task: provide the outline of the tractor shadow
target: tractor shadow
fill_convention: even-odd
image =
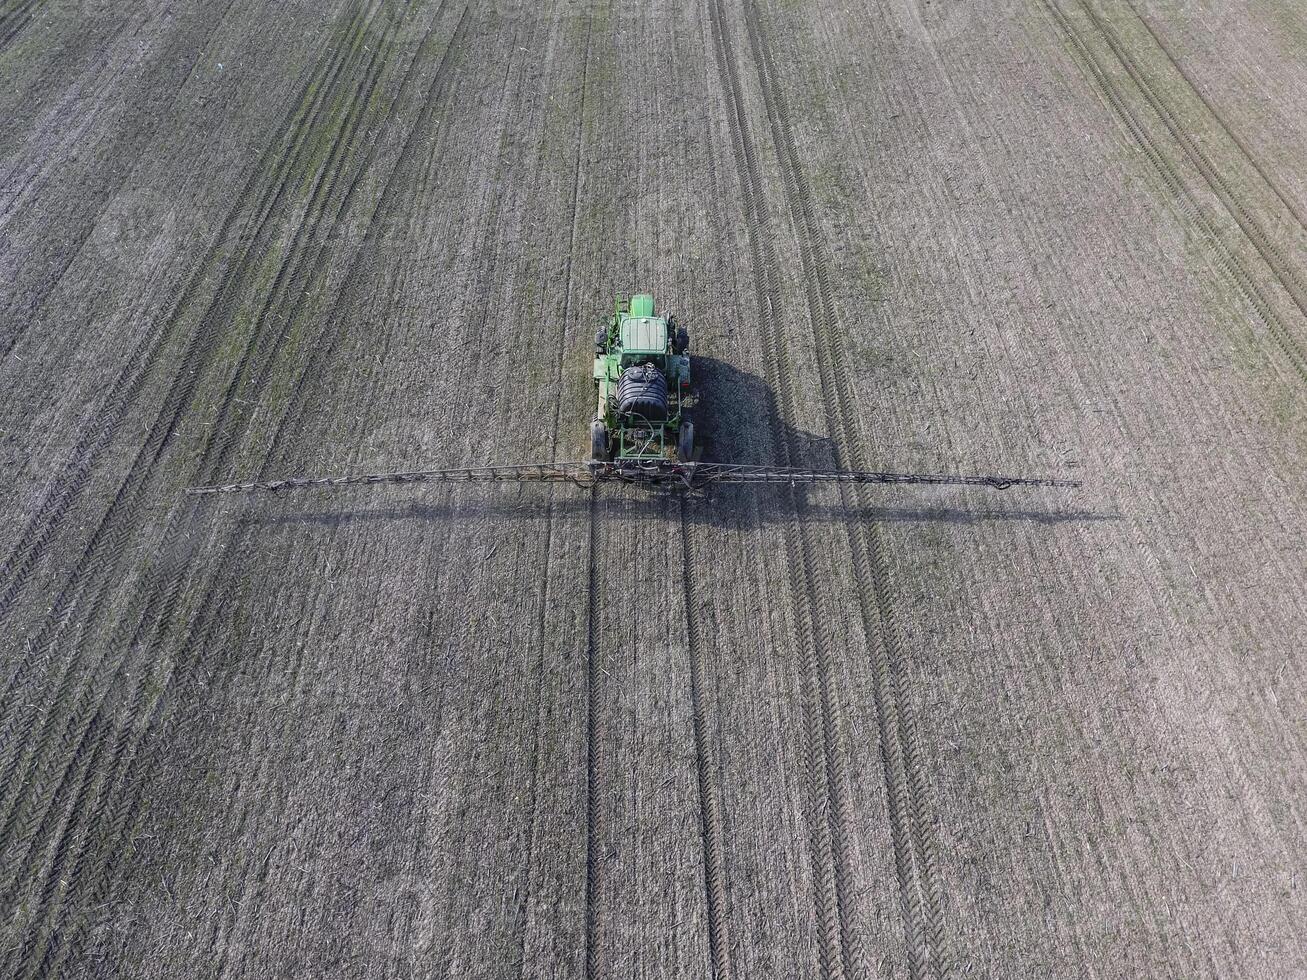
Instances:
[[[784,417],[775,390],[764,379],[724,360],[696,355],[693,361],[699,402],[693,409],[699,458],[705,462],[730,462],[753,465],[787,465],[820,469],[847,468],[832,438],[791,426]],[[1076,510],[1052,510],[999,507],[968,509],[944,506],[897,506],[859,505],[857,497],[867,498],[891,488],[869,487],[864,494],[844,496],[832,485],[778,485],[764,486],[727,485],[709,488],[702,496],[706,505],[686,509],[695,520],[721,524],[774,523],[792,520],[798,514],[806,521],[844,522],[856,518],[889,523],[938,522],[960,524],[1013,521],[1052,524],[1071,522],[1119,520],[1119,515]],[[983,490],[1010,499],[1023,493],[1018,487],[1005,491]],[[911,488],[927,498],[938,489],[918,487]]]
[[[841,493],[835,485],[722,485],[699,491],[614,485],[597,490],[607,521],[641,521],[685,518],[695,524],[736,528],[792,522],[796,517],[808,522],[846,522],[854,520],[889,523],[935,522],[962,525],[1017,521],[1048,525],[1119,520],[1121,516],[1084,510],[1002,506],[1024,492],[1019,488],[978,492],[1003,498],[996,506],[964,507],[925,504],[920,506],[860,504],[856,497],[870,498],[879,487],[858,495]],[[786,456],[778,447],[788,447],[789,465],[833,469],[842,463],[832,439],[786,425],[771,387],[761,378],[720,359],[694,355],[696,402],[692,408],[698,458],[705,462],[731,462],[754,465],[778,465]],[[243,520],[268,525],[324,525],[333,527],[375,521],[412,520],[435,522],[473,518],[526,521],[585,515],[592,503],[589,489],[563,486],[552,496],[544,485],[424,486],[394,491],[410,499],[354,509],[327,505],[269,514],[256,505],[245,511]],[[927,499],[938,489],[913,488]],[[351,495],[368,491],[336,490]],[[906,489],[895,489],[900,500]]]
[[[698,393],[698,401],[693,410],[696,429],[696,441],[702,462],[728,462],[752,465],[785,465],[783,449],[788,449],[790,465],[832,468],[837,464],[834,444],[830,439],[789,426],[783,421],[775,392],[763,379],[730,363],[713,358],[696,356],[693,361],[695,389]]]

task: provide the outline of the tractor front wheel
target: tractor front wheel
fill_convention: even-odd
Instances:
[[[591,459],[597,461],[608,461],[611,456],[608,431],[606,425],[601,421],[594,421],[591,425]]]
[[[677,448],[677,455],[680,462],[692,462],[694,449],[694,431],[692,422],[686,420],[682,422],[678,437]]]

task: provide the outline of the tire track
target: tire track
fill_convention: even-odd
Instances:
[[[811,547],[803,531],[801,501],[792,487],[787,492],[792,518],[784,524],[784,537],[795,607],[795,648],[804,654],[804,743],[802,751],[809,794],[809,823],[815,908],[818,916],[817,953],[823,978],[851,976],[850,949],[840,898],[830,815],[830,719],[826,704],[819,705],[812,689],[813,649],[826,643],[816,627],[819,598],[814,582]],[[779,412],[771,421],[773,450],[780,456],[780,465],[794,466],[794,452],[788,433],[796,430],[795,397],[785,334],[780,323],[782,304],[776,270],[779,265],[763,196],[756,151],[746,119],[742,89],[721,0],[712,0],[709,11],[719,68],[727,101],[727,115],[739,168],[744,177],[741,184],[769,384],[775,394]],[[817,661],[829,655],[817,652]]]
[[[55,931],[40,961],[38,976],[58,976],[61,965],[81,951],[86,936],[101,926],[94,913],[108,907],[119,863],[126,851],[120,844],[133,826],[130,818],[140,814],[140,803],[149,786],[155,785],[165,751],[181,721],[178,713],[168,713],[166,695],[171,689],[169,681],[164,681],[149,708],[149,719],[141,728],[141,743],[154,734],[143,768],[134,780],[128,780],[136,756],[127,756],[119,767],[117,783],[126,781],[130,788],[104,822],[108,828],[99,851],[105,863],[99,874],[89,875],[79,860],[77,871],[69,878],[70,890],[65,904],[74,910],[74,918]],[[169,675],[181,678],[182,689],[176,692],[177,703],[185,703],[189,692],[197,692],[202,685],[196,667],[202,653],[210,648],[215,627],[221,621],[232,595],[227,589],[207,593],[174,663],[170,664]],[[224,548],[224,558],[233,553],[249,557],[248,526],[243,522],[234,529]],[[89,896],[82,898],[83,891],[92,880],[94,884]],[[220,672],[216,665],[206,676],[211,678]]]
[[[326,96],[337,84],[342,67],[347,63],[348,46],[338,48],[327,83],[320,85],[313,79],[306,84],[305,91],[319,90],[309,105],[299,107],[304,111],[291,130],[295,135],[289,151],[277,162],[278,178],[270,187],[276,192],[270,204],[261,208],[258,229],[253,237],[254,245],[246,251],[235,274],[229,271],[223,285],[238,295],[246,286],[253,255],[260,255],[266,248],[267,225],[299,168],[295,164],[300,155],[304,153],[307,136],[316,127],[318,118],[326,112]],[[171,437],[194,392],[198,378],[206,369],[222,332],[222,325],[215,317],[215,312],[229,308],[236,302],[220,291],[219,296],[210,306],[205,322],[197,332],[206,338],[206,344],[197,351],[195,347],[188,351],[179,374],[184,380],[180,392],[174,390],[165,405],[166,425],[156,424],[151,431],[152,438],[162,431],[162,444],[155,447],[161,451]],[[120,550],[133,523],[124,520],[120,525],[112,542],[112,550]],[[350,32],[355,43],[361,35],[361,24],[356,18]],[[152,475],[152,466],[157,460],[157,452],[145,468],[145,477]],[[144,479],[137,479],[137,496],[144,485]],[[128,477],[140,477],[140,472],[135,467]]]
[[[0,54],[4,51],[24,28],[32,21],[35,9],[41,6],[46,0],[21,0],[11,12],[0,15]]]
[[[317,71],[305,80],[283,129],[290,137],[272,142],[254,169],[209,252],[167,320],[170,339],[173,328],[179,324],[209,272],[219,264],[226,243],[232,238],[245,201],[254,196],[256,230],[236,264],[236,271],[226,270],[223,282],[203,321],[195,330],[168,393],[143,446],[100,523],[77,566],[77,575],[103,557],[102,552],[122,547],[121,533],[111,544],[98,540],[119,517],[120,508],[125,508],[130,517],[139,507],[140,495],[191,400],[199,377],[206,370],[219,341],[219,326],[211,319],[215,308],[229,301],[222,294],[224,290],[238,290],[259,249],[265,224],[292,177],[294,159],[302,150],[305,138],[315,122],[325,91],[324,78],[336,75],[346,51],[338,47],[319,63]],[[17,549],[6,563],[5,611],[27,582],[32,567],[48,540],[48,534],[45,542]],[[65,588],[33,647],[41,647],[55,621],[66,619],[71,598]],[[87,475],[76,475],[65,492],[71,501],[55,506],[60,521],[85,484]],[[0,720],[5,719],[5,708],[16,679],[11,673],[4,698],[0,698]],[[255,195],[260,176],[271,174],[267,184]],[[15,673],[20,675],[29,664],[24,661]],[[36,528],[30,535],[39,538],[42,532]],[[158,356],[160,348],[154,348],[150,357]]]
[[[191,655],[200,648],[190,636],[173,659],[154,642],[147,645],[128,695],[102,707],[90,720],[88,735],[96,750],[77,755],[85,761],[80,778],[62,782],[61,793],[76,785],[71,807],[53,807],[54,812],[66,814],[57,834],[47,835],[55,843],[38,900],[27,909],[27,937],[12,947],[21,951],[14,964],[14,975],[57,975],[57,963],[75,946],[77,937],[92,926],[84,909],[103,908],[103,902],[84,906],[76,900],[91,879],[99,888],[104,886],[103,868],[88,867],[88,852],[94,848],[102,864],[111,861],[146,785],[141,782],[114,807],[106,809],[99,804],[105,793],[114,791],[125,781],[141,744],[154,732],[165,715],[164,699],[175,674],[190,679]],[[213,600],[227,598],[209,593],[202,603],[196,620],[203,625],[205,642],[213,623]],[[244,529],[238,528],[226,548],[244,547]],[[63,906],[71,906],[77,914],[70,924],[58,916]],[[101,764],[102,749],[113,741],[114,747],[105,766]],[[71,830],[81,830],[76,847],[66,846]],[[145,707],[137,705],[144,691],[149,691]],[[41,929],[30,927],[40,916],[45,923]],[[73,937],[63,935],[65,925],[72,927]],[[54,883],[67,886],[63,895]]]
[[[48,711],[42,735],[35,738],[33,750],[29,755],[29,779],[13,793],[14,781],[9,781],[12,799],[5,829],[0,839],[14,843],[14,832],[20,809],[15,805],[25,794],[30,808],[28,820],[19,832],[18,839],[28,841],[27,849],[7,848],[6,872],[13,865],[15,852],[24,855],[18,859],[20,865],[26,862],[35,842],[48,838],[40,829],[52,830],[48,821],[60,810],[52,805],[64,795],[67,776],[74,771],[73,764],[86,750],[87,740],[96,730],[92,723],[105,702],[105,691],[112,690],[128,661],[126,651],[139,648],[139,637],[130,643],[115,642],[110,679],[98,700],[88,684],[65,728],[60,744],[61,752],[53,755],[48,748],[49,725],[60,711]],[[179,554],[179,523],[174,519],[169,521],[164,555]],[[165,611],[175,607],[180,580],[174,572],[161,598]],[[65,759],[65,764],[57,782],[52,780],[48,771],[58,759]],[[98,758],[104,743],[92,738],[90,743],[93,756]],[[39,814],[42,826],[34,830],[30,822]],[[60,692],[64,701],[70,696],[61,681]],[[157,621],[165,624],[170,617],[166,612]],[[33,788],[31,792],[23,793],[29,783]],[[120,531],[131,531],[125,525]],[[102,597],[96,603],[97,611]],[[133,696],[139,697],[139,688]],[[75,740],[76,749],[70,747]]]
[[[151,654],[146,664],[160,651],[168,626],[173,620],[194,549],[181,541],[181,528],[190,526],[192,520],[170,519],[161,553],[168,557],[163,589],[147,606],[147,613],[156,601],[160,607],[159,615],[143,620],[129,641],[125,636],[114,646],[126,650],[145,649]],[[358,105],[366,104],[376,80],[374,66],[379,59],[383,64],[392,39],[393,33],[379,47],[375,57],[365,66],[368,82],[356,98]],[[134,756],[139,739],[129,742],[121,735],[111,755],[115,759]],[[139,685],[125,698],[130,707],[125,716],[130,719],[139,716]],[[357,121],[357,112],[352,121],[347,116],[345,134],[336,143],[348,140]],[[104,790],[110,800],[115,798],[121,779],[114,779]],[[329,159],[327,169],[334,168],[332,183],[338,178],[342,167]],[[97,740],[91,743],[96,754],[101,751],[103,743]],[[372,162],[374,154],[369,152],[364,168]],[[412,79],[412,65],[405,77],[407,81]],[[86,742],[85,735],[77,750],[81,752]],[[122,734],[134,731],[132,727],[123,727]],[[315,221],[321,220],[323,211],[319,209]],[[115,766],[114,771],[123,773],[123,766]],[[141,677],[145,671],[137,671],[134,676]],[[116,798],[121,802],[125,798],[119,793]],[[215,576],[210,582],[221,580],[221,576]],[[147,638],[142,634],[146,632],[152,634]],[[120,662],[127,663],[126,656]],[[92,810],[98,812],[98,805]]]
[[[87,215],[95,215],[82,223],[79,236],[65,251],[64,260],[41,281],[15,331],[0,339],[0,360],[7,359],[21,340],[34,326],[40,324],[52,298],[77,259],[87,247],[106,212],[136,172],[139,163],[161,129],[175,117],[175,112],[145,111],[151,123],[139,132],[127,127],[117,132],[111,142],[112,150],[107,155],[118,161],[132,154],[131,161],[116,168],[116,176],[98,190],[99,201]],[[90,131],[100,104],[110,97],[101,94],[109,85],[109,80],[97,79],[93,96],[101,101],[88,112],[80,99],[72,101],[78,108],[76,130],[70,123],[58,128],[62,142],[55,151],[45,154],[29,165],[24,173],[11,178],[17,187],[0,213],[0,230],[21,206],[38,194],[56,165],[70,149],[76,149]],[[184,34],[152,61],[157,66],[181,62],[189,52],[189,60],[172,70],[178,80],[166,94],[153,94],[162,87],[159,83],[138,86],[137,94],[143,92],[159,105],[174,108],[180,94],[234,6],[236,0],[229,0],[201,43]],[[113,45],[128,31],[129,22],[123,19],[107,43],[103,62],[109,65]],[[145,14],[135,25],[135,35],[151,20]]]
[[[511,123],[518,94],[524,91],[525,65],[508,58],[500,81],[499,100],[491,115],[496,122],[494,130],[485,133],[485,146],[493,149],[488,153],[487,172],[490,176],[472,251],[480,260],[474,263],[473,282],[468,291],[469,309],[461,321],[470,326],[500,322],[493,315],[497,288],[503,281],[500,271],[504,199],[509,195],[495,191],[504,184],[504,163],[511,158],[509,143],[516,131]],[[477,376],[487,347],[502,350],[502,344],[488,343],[494,337],[481,326],[474,326],[478,331],[478,342],[463,371],[469,376]],[[529,33],[530,27],[517,22],[511,34],[495,38],[495,44],[504,44],[507,51],[518,51],[524,30]],[[448,907],[444,927],[447,931],[458,928],[453,916],[457,904],[455,882],[450,880],[446,892]],[[434,966],[436,974],[446,974],[456,967],[450,961],[451,949],[445,948]],[[411,197],[423,201],[427,182],[438,161],[429,157],[420,185],[422,189]],[[391,336],[387,335],[375,370],[369,373],[369,378],[375,377],[390,348]],[[456,423],[451,415],[446,424],[455,431],[466,427]],[[520,221],[509,221],[509,227],[521,227]],[[457,407],[470,410],[474,407],[468,402]],[[426,231],[419,226],[417,234],[425,237]]]
[[[536,644],[541,652],[538,664],[537,715],[531,786],[528,796],[530,813],[524,867],[525,886],[520,905],[521,925],[516,959],[521,980],[526,978],[525,960],[527,923],[532,900],[532,868],[535,856],[538,802],[544,721],[544,693],[546,632],[551,583],[551,556],[555,519],[554,497],[551,491],[546,510],[543,552],[544,560],[540,590],[542,601],[536,625]],[[575,141],[577,147],[570,195],[571,225],[563,278],[564,306],[557,337],[558,354],[554,381],[555,405],[549,459],[556,459],[561,420],[564,369],[567,358],[567,330],[572,318],[573,270],[580,223],[580,186],[586,147],[586,112],[593,31],[593,14],[587,16],[581,70],[581,90]]]
[[[438,112],[447,107],[452,69],[464,46],[463,31],[469,21],[470,5],[464,5],[454,32],[446,46],[432,80],[419,121],[409,135],[394,172],[404,172],[398,181],[389,179],[386,187],[400,189],[405,197],[390,199],[399,214],[421,215],[422,209],[412,207],[411,202],[427,200],[432,176],[440,160],[437,154],[419,155],[431,144],[427,138]],[[492,292],[496,282],[502,196],[490,193],[483,223],[484,233],[477,243],[487,256],[472,291],[475,297],[468,323],[491,323]],[[511,70],[505,72],[498,104],[492,116],[499,121],[496,133],[487,135],[486,143],[494,147],[495,175],[490,185],[498,185],[510,133],[508,105],[516,89],[510,82]],[[269,876],[266,860],[254,873],[241,874],[242,907],[263,891]],[[407,272],[386,296],[377,323],[385,322],[408,281]],[[242,922],[235,909],[215,932],[212,941],[216,946],[221,938],[230,936]],[[245,795],[255,805],[265,795],[263,770]],[[289,673],[289,685],[296,688],[304,663],[302,655],[293,660]],[[378,362],[384,362],[393,337],[393,331],[383,335]],[[225,964],[232,951],[230,942],[220,945],[219,960]],[[509,39],[508,48],[515,51],[520,35],[520,26]],[[366,373],[367,391],[372,389],[376,371]],[[230,569],[220,568],[213,572],[216,578],[231,575]],[[270,465],[271,453],[260,464],[266,469]],[[307,372],[296,381],[308,381]],[[412,234],[412,223],[405,230]]]
[[[170,416],[166,427],[156,426],[151,433],[153,440],[147,440],[145,449],[156,449],[141,468],[134,467],[88,547],[85,559],[79,566],[71,582],[74,594],[62,596],[66,607],[53,612],[30,649],[24,665],[29,667],[38,652],[48,659],[52,658],[62,630],[85,591],[93,586],[98,572],[102,574],[90,607],[82,618],[82,631],[98,620],[114,582],[113,571],[137,528],[137,519],[155,469],[169,438],[189,403],[197,378],[217,345],[221,327],[213,323],[208,330],[201,329],[197,334],[207,339],[204,362],[199,364],[188,358],[175,380],[173,396],[164,409]],[[47,709],[38,733],[33,722],[17,729],[34,734],[23,762],[16,756],[9,761],[4,773],[5,794],[3,808],[5,822],[0,830],[0,840],[9,841],[17,811],[15,806],[26,788],[26,781],[16,778],[20,764],[30,771],[32,757],[43,758],[45,767],[53,764],[54,758],[44,751],[51,727],[61,711]],[[74,671],[75,658],[65,658],[52,708],[59,709],[75,696],[67,687],[80,677],[82,683],[78,698],[94,698],[95,671]],[[304,113],[305,125],[299,129],[295,152],[286,160],[287,177],[279,182],[276,193],[279,199],[294,170],[293,163],[310,128],[313,113]],[[346,59],[340,58],[329,76],[334,80],[338,78]],[[94,650],[96,645],[74,640],[75,649]],[[42,798],[40,794],[27,794],[29,805]],[[45,771],[38,769],[35,785],[40,785]],[[13,734],[15,729],[6,729],[5,743]],[[264,216],[264,224],[273,212],[270,207]],[[75,712],[70,722],[75,720],[81,712]],[[187,372],[187,362],[195,366]],[[111,673],[122,667],[120,661]]]
[[[1307,292],[1297,271],[1285,258],[1279,246],[1270,238],[1236,195],[1225,177],[1196,143],[1165,100],[1152,85],[1137,61],[1112,27],[1104,21],[1091,4],[1079,0],[1094,26],[1189,160],[1199,172],[1210,189],[1256,249],[1281,285],[1302,314],[1307,318]],[[1233,136],[1217,115],[1212,113],[1227,135]],[[1256,171],[1266,180],[1259,166],[1249,159]]]
[[[895,862],[904,906],[911,972],[914,977],[945,976],[949,972],[933,831],[933,811],[902,665],[905,644],[896,619],[884,542],[877,526],[861,518],[847,531],[864,631],[872,645],[870,661]],[[809,319],[821,377],[832,383],[819,385],[828,429],[835,440],[835,465],[867,469],[857,422],[858,408],[840,351],[824,240],[793,133],[788,106],[756,3],[745,5],[745,24],[780,168],[791,220],[797,231]],[[846,974],[870,971],[864,951],[848,927],[848,909],[857,891],[848,846],[857,833],[848,785],[847,725],[833,678],[837,672],[827,644],[818,644],[815,668],[823,714],[828,718],[825,743],[837,893],[843,927],[842,944]],[[867,504],[865,491],[841,486],[842,506],[864,514]]]
[[[602,734],[598,720],[599,633],[597,596],[600,583],[597,558],[598,516],[597,490],[590,488],[588,521],[589,553],[587,583],[588,608],[587,615],[586,803],[586,824],[585,950],[584,973],[586,980],[595,980],[600,974],[601,923],[598,916],[598,899],[603,886],[602,861],[598,851],[603,833],[603,820],[597,800],[604,763],[601,748]]]
[[[416,144],[417,133],[424,131],[423,120],[429,121],[432,108],[441,103],[446,92],[444,85],[449,52],[457,46],[459,33],[466,20],[466,7],[457,25],[424,96],[424,110],[409,133],[395,165],[387,179],[381,198],[382,206],[392,200],[393,177]],[[168,625],[174,618],[172,611],[176,602],[176,593],[189,571],[191,556],[188,552],[174,569],[170,585],[163,590],[164,610],[155,621],[155,640],[149,645],[153,648],[161,647]],[[231,553],[224,553],[213,567],[208,579],[207,591],[212,592],[217,584],[229,580]],[[346,203],[352,195],[362,173],[372,165],[378,144],[374,142],[366,159],[355,175],[345,196]],[[406,73],[401,88],[405,88],[412,83],[416,73],[418,57],[416,57]],[[420,56],[435,33],[437,20],[432,26],[418,49]],[[185,527],[200,516],[198,509],[189,519],[172,522],[172,528]],[[356,269],[362,257],[362,250],[355,255],[351,270]],[[341,304],[346,290],[342,289],[332,310]],[[166,546],[160,550],[165,554],[175,553],[178,549]],[[184,641],[189,641],[189,627],[181,633]],[[131,647],[140,643],[139,634],[129,642]],[[260,878],[252,887],[261,887],[264,881]],[[298,672],[300,664],[297,660],[292,670]],[[341,208],[342,214],[349,204],[343,203]],[[435,92],[441,93],[436,99],[432,97]],[[361,100],[366,102],[366,92]],[[347,282],[353,278],[347,275]]]
[[[16,875],[14,884],[44,879],[45,887],[29,910],[31,919],[44,918],[50,928],[30,933],[24,948],[49,939],[65,903],[66,892],[55,893],[54,882],[75,882],[75,875],[84,874],[92,830],[99,826],[98,840],[105,840],[106,809],[113,815],[107,826],[118,826],[127,816],[111,803],[148,727],[138,723],[153,716],[141,705],[149,689],[156,702],[169,678],[157,676],[159,663],[170,663],[160,643],[165,625],[177,609],[185,568],[194,547],[182,541],[178,522],[170,520],[165,543],[164,574],[168,581],[161,618],[148,636],[137,635],[118,658],[119,666],[99,700],[87,704],[73,716],[57,749],[48,758],[67,760],[55,783],[55,790],[36,827],[24,827],[18,835],[30,860]],[[37,844],[54,843],[48,859],[31,861],[40,854]],[[64,869],[71,865],[75,873],[66,876]]]
[[[708,715],[703,689],[710,667],[696,596],[698,591],[695,573],[695,536],[691,531],[686,498],[681,496],[679,512],[683,563],[683,599],[686,611],[686,637],[691,673],[691,701],[704,868],[705,909],[708,922],[708,938],[713,980],[729,980],[733,975],[730,935],[729,873],[725,856],[725,832],[723,817],[724,778],[720,764],[711,768],[713,756],[708,727]],[[719,201],[714,194],[709,201],[710,221],[720,240],[725,233]],[[714,148],[709,144],[707,158],[709,187],[719,186]],[[720,752],[720,719],[716,743]]]
[[[1161,150],[1143,122],[1129,107],[1117,85],[1062,9],[1059,0],[1041,0],[1056,29],[1062,33],[1113,111],[1150,162],[1181,211],[1201,232],[1215,261],[1243,296],[1287,358],[1289,366],[1303,381],[1307,383],[1307,360],[1287,326],[1242,261],[1225,243],[1193,192]]]
[[[148,739],[152,747],[141,771],[131,778],[136,755],[127,756],[116,782],[130,787],[108,818],[103,867],[94,875],[78,872],[67,902],[76,915],[66,936],[62,931],[43,958],[40,975],[58,975],[61,962],[74,957],[82,948],[87,934],[93,932],[98,924],[92,916],[93,912],[108,907],[110,896],[118,879],[119,862],[128,851],[124,844],[133,826],[133,818],[140,821],[140,805],[146,791],[157,782],[162,760],[180,721],[178,714],[168,714],[164,693],[171,688],[165,682],[159,696],[150,707],[150,719],[142,728],[142,744]],[[196,628],[188,630],[176,664],[171,669],[171,675],[181,677],[184,689],[199,688],[198,667],[200,655],[211,648],[215,627],[222,620],[232,593],[224,591],[207,593],[196,620]],[[248,548],[243,525],[237,531],[228,549]],[[78,900],[88,882],[95,882],[90,894],[85,900]],[[178,700],[185,702],[184,690],[177,693]],[[54,963],[46,968],[53,954]],[[208,676],[216,675],[216,667]]]
[[[79,498],[97,462],[111,441],[130,405],[135,403],[163,348],[173,336],[177,320],[175,315],[155,318],[136,346],[101,404],[98,428],[83,429],[70,463],[49,488],[37,513],[32,516],[0,570],[0,623],[7,617],[37,562],[45,552],[53,535],[61,525],[68,510]],[[204,44],[195,46],[195,58],[183,74],[187,76],[202,51],[206,50],[234,4],[232,0],[216,20]],[[125,168],[123,177],[110,195],[110,200],[126,180],[130,169]],[[94,227],[93,223],[86,233],[88,240]],[[66,265],[54,278],[62,278]],[[158,128],[157,124],[151,131],[151,137]]]
[[[897,851],[912,854],[910,876],[906,864],[899,864],[901,879],[908,878],[910,948],[917,976],[947,976],[948,968],[932,828],[933,814],[902,666],[904,642],[893,610],[893,595],[883,541],[877,526],[860,518],[848,535],[866,635],[881,641],[873,644],[874,693],[881,736],[887,793],[900,804],[890,808],[891,828]],[[773,136],[800,245],[809,312],[821,376],[835,383],[820,386],[829,431],[837,436],[835,465],[866,469],[856,403],[839,348],[824,239],[803,170],[778,74],[753,2],[748,3],[746,14]],[[836,799],[838,864],[842,896],[849,896],[855,889],[845,848],[854,831],[854,819],[845,786],[848,775],[841,768]],[[837,735],[845,731],[837,697],[831,689],[832,664],[820,665],[824,700],[835,716]],[[843,505],[866,512],[866,491],[840,487]]]
[[[155,623],[142,622],[129,642],[114,644],[123,651],[105,696],[97,703],[75,747],[69,753],[66,738],[55,758],[88,759],[80,777],[70,781],[68,770],[60,778],[57,795],[75,794],[57,833],[48,827],[50,816],[66,812],[55,799],[31,839],[55,841],[45,876],[46,888],[30,914],[41,914],[49,924],[49,928],[29,935],[25,951],[36,941],[37,951],[24,954],[33,963],[39,953],[43,976],[67,899],[67,893],[52,894],[50,885],[57,880],[75,884],[88,874],[87,859],[94,829],[105,861],[119,838],[114,832],[124,827],[130,812],[124,805],[129,794],[119,792],[141,743],[155,725],[158,705],[176,667],[162,642],[177,611],[189,562],[198,546],[182,539],[184,523],[170,518],[160,553],[165,556],[161,575],[165,580],[161,610]],[[188,633],[179,649],[186,650],[191,642]],[[34,877],[40,866],[30,868],[30,877]],[[204,613],[207,598],[201,605],[200,616]],[[160,676],[159,664],[167,665]],[[148,697],[151,705],[141,703]]]
[[[200,453],[203,464],[196,472],[204,482],[224,471],[251,422],[254,411],[238,411],[238,392],[247,391],[257,400],[277,362],[277,358],[296,319],[295,307],[299,298],[307,294],[305,279],[320,270],[325,243],[318,234],[324,220],[334,225],[342,212],[344,200],[333,213],[329,211],[338,185],[355,154],[359,127],[389,55],[398,23],[393,26],[365,63],[357,86],[341,87],[336,96],[347,100],[346,117],[338,132],[332,131],[328,159],[317,174],[304,217],[295,227],[286,262],[282,263],[256,317],[257,328],[252,333],[224,395],[219,414]],[[355,43],[367,49],[361,32]]]
[[[1300,228],[1307,232],[1307,217],[1300,206],[1291,201],[1279,184],[1263,166],[1246,143],[1226,122],[1209,99],[1179,62],[1171,49],[1153,27],[1151,21],[1140,11],[1136,0],[1127,0],[1127,5],[1144,27],[1179,77],[1184,81],[1263,181],[1272,191],[1288,213],[1292,215]]]
[[[720,780],[713,776],[703,681],[709,670],[708,654],[698,622],[694,568],[694,553],[688,519],[686,498],[682,496],[679,502],[679,511],[683,568],[683,589],[686,606],[686,632],[690,663],[691,695],[697,778],[700,806],[709,946],[713,967],[713,980],[728,980],[731,976],[727,874],[724,857],[724,835]]]
[[[465,4],[423,98],[423,107],[400,152],[396,164],[386,179],[379,202],[371,217],[358,250],[325,321],[324,329],[315,337],[307,365],[297,376],[290,395],[286,400],[287,408],[274,433],[266,459],[258,471],[259,479],[264,479],[278,462],[285,462],[285,454],[280,451],[294,424],[308,415],[311,380],[323,376],[322,368],[336,356],[347,319],[345,313],[348,300],[368,286],[361,276],[362,260],[376,241],[377,217],[397,211],[401,185],[395,178],[408,165],[417,149],[418,134],[429,134],[435,112],[445,106],[452,67],[451,56],[462,47],[469,6]],[[342,214],[348,211],[348,200],[355,190],[351,187]],[[426,46],[434,30],[434,25],[419,50]]]

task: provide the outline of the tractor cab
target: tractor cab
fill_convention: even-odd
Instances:
[[[628,315],[622,319],[619,329],[620,361],[623,368],[646,363],[652,363],[664,370],[668,348],[668,334],[667,321],[661,317]]]
[[[596,334],[594,372],[597,394],[597,412],[591,427],[592,459],[599,461],[646,461],[666,459],[690,460],[693,449],[693,429],[686,411],[690,395],[688,333],[671,318],[656,314],[652,295],[640,294],[616,303],[614,314]]]

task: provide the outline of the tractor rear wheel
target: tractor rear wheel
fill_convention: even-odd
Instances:
[[[682,462],[692,462],[694,449],[694,429],[691,421],[683,420],[678,437],[677,448],[677,457]]]
[[[602,421],[594,421],[591,425],[591,459],[597,461],[608,461],[611,457],[608,429]]]

